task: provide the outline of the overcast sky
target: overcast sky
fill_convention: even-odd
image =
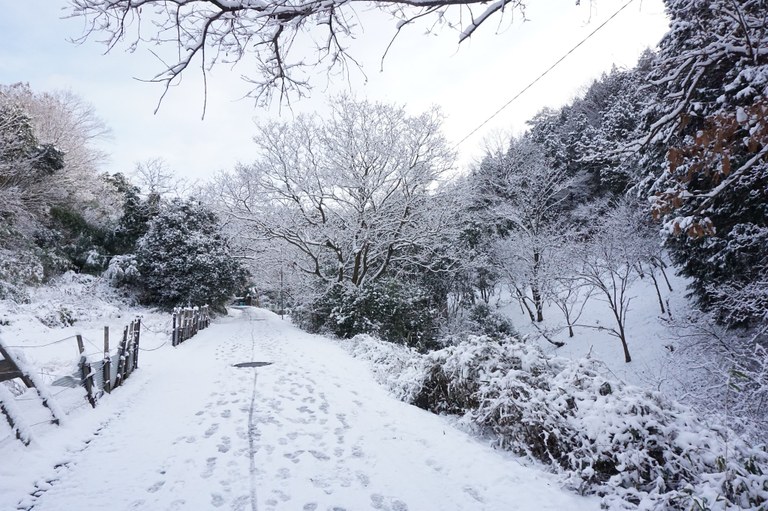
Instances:
[[[28,82],[35,91],[70,90],[93,104],[99,116],[112,128],[112,138],[102,144],[111,157],[103,170],[130,172],[136,162],[161,156],[178,174],[203,180],[217,170],[230,168],[238,161],[250,161],[254,155],[253,120],[279,116],[290,120],[295,113],[324,109],[329,94],[350,89],[348,82],[317,77],[312,98],[293,103],[291,108],[261,109],[242,97],[249,87],[241,81],[239,68],[217,68],[209,78],[208,109],[202,121],[203,91],[199,74],[192,70],[166,97],[157,114],[153,114],[163,86],[141,82],[135,78],[150,78],[162,68],[146,47],[129,54],[120,46],[104,56],[105,47],[94,41],[78,46],[67,41],[82,35],[83,20],[62,18],[66,0],[0,0],[0,83]],[[358,11],[363,27],[351,48],[351,53],[363,64],[366,76],[353,72],[350,91],[359,98],[398,102],[414,114],[437,104],[446,115],[445,134],[454,145],[510,99],[623,5],[625,0],[584,0],[577,6],[575,0],[530,0],[526,21],[501,24],[491,18],[471,39],[458,47],[456,33],[444,29],[436,35],[426,35],[418,27],[399,35],[379,72],[380,59],[395,30],[395,23],[382,13]],[[654,47],[668,28],[661,0],[637,0],[486,126],[459,146],[458,166],[463,168],[482,154],[483,138],[500,131],[522,132],[526,121],[545,106],[558,107],[574,97],[584,86],[614,65],[631,68],[644,48]]]

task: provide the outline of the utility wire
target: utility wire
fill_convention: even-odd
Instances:
[[[483,127],[534,85],[551,71],[600,30],[610,22],[620,13],[631,4],[635,0],[629,0],[621,7],[583,39],[547,69],[526,86],[513,97],[458,142],[455,147],[459,146]]]

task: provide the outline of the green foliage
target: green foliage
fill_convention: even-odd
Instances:
[[[141,276],[138,291],[143,302],[167,308],[188,305],[209,305],[215,310],[221,310],[232,294],[244,286],[247,274],[241,264],[231,256],[228,244],[221,234],[216,215],[194,200],[174,200],[162,207],[158,214],[150,221],[147,233],[138,241],[135,255],[138,270]]]
[[[53,257],[68,260],[71,267],[80,272],[91,273],[101,273],[106,267],[107,259],[105,245],[107,233],[100,227],[91,224],[76,210],[63,206],[54,206],[50,208],[48,225],[46,229],[41,230],[36,237],[38,246]],[[53,274],[57,273],[54,269]]]
[[[385,280],[357,287],[345,287],[338,284],[311,305],[303,307],[295,311],[294,317],[300,325],[310,331],[316,332],[325,331],[342,338],[350,338],[360,334],[373,334],[394,343],[407,345],[422,350],[433,347],[437,329],[437,320],[438,314],[428,293],[419,287],[411,284],[402,284],[393,280]]]
[[[105,176],[106,181],[112,185],[123,197],[123,204],[122,215],[116,228],[110,234],[107,241],[107,245],[111,254],[126,254],[131,252],[135,249],[136,243],[148,230],[149,222],[159,211],[159,196],[153,195],[143,200],[140,195],[141,190],[136,186],[130,183],[124,175],[120,173],[114,174]]]

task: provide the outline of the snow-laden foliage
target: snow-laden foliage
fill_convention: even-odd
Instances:
[[[292,256],[291,265],[327,286],[338,282],[358,286],[389,276],[404,264],[411,264],[417,252],[429,249],[442,232],[440,219],[449,212],[430,209],[430,198],[438,179],[451,166],[453,154],[441,132],[442,115],[435,110],[411,117],[402,107],[341,97],[331,107],[331,114],[325,119],[315,116],[299,116],[294,122],[270,122],[259,127],[256,137],[260,155],[253,164],[240,166],[230,173],[221,174],[214,183],[217,207],[234,222],[242,225],[246,241],[261,238],[290,248],[285,252]]]
[[[607,378],[602,364],[590,359],[575,361],[547,357],[537,348],[511,338],[495,341],[482,337],[471,337],[463,343],[424,355],[387,345],[366,337],[354,339],[350,349],[355,355],[384,365],[376,373],[398,396],[430,411],[459,415],[469,426],[492,433],[498,446],[544,462],[563,475],[566,484],[583,493],[601,495],[605,506],[611,509],[758,509],[768,504],[768,454],[764,448],[752,447],[726,428],[705,422],[691,410],[658,394]],[[414,386],[411,377],[404,381],[397,372],[398,368],[420,371],[418,386]]]
[[[421,389],[421,382],[425,369],[425,359],[413,348],[382,341],[367,334],[361,334],[342,342],[347,349],[354,356],[371,362],[371,368],[378,381],[384,385],[398,398],[407,402],[413,402]]]
[[[314,332],[326,332],[342,338],[349,338],[359,334],[372,334],[391,342],[424,349],[432,344],[437,333],[437,319],[438,313],[427,292],[414,285],[402,284],[394,280],[382,280],[358,287],[337,285],[317,300],[294,310],[292,317],[304,328]]]
[[[139,241],[135,256],[140,277],[139,292],[143,302],[169,308],[182,305],[210,305],[214,310],[221,307],[236,291],[244,286],[246,273],[238,261],[230,255],[228,244],[221,234],[216,216],[196,201],[171,200],[151,221],[147,232]]]
[[[542,146],[528,136],[510,139],[508,147],[500,149],[496,154],[487,154],[481,164],[472,177],[473,192],[478,203],[490,208],[489,219],[497,230],[498,238],[492,242],[494,258],[524,306],[529,310],[532,320],[543,321],[543,306],[553,279],[550,269],[553,255],[562,245],[562,237],[566,227],[556,222],[562,211],[562,204],[567,197],[570,184],[563,169],[555,165],[554,160],[546,156]]]
[[[138,285],[141,274],[138,268],[138,263],[134,254],[127,254],[125,255],[117,255],[111,258],[107,269],[103,275],[109,282],[116,286],[127,285]]]
[[[693,277],[696,296],[704,307],[717,312],[727,324],[742,325],[762,321],[768,265],[768,192],[768,51],[768,27],[765,22],[766,3],[762,0],[666,0],[671,29],[660,44],[659,51],[651,69],[650,79],[657,96],[648,112],[649,124],[645,138],[645,162],[649,175],[644,188],[651,199],[654,214],[664,223],[675,260],[687,275]],[[740,295],[738,300],[726,299],[732,292]]]

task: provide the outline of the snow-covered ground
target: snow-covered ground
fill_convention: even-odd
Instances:
[[[143,345],[160,349],[141,352],[140,368],[122,388],[103,399],[95,410],[83,406],[72,410],[62,426],[34,427],[35,442],[28,448],[13,439],[0,440],[0,509],[70,510],[75,509],[135,509],[156,510],[261,509],[290,510],[361,509],[418,510],[599,509],[599,499],[579,497],[560,488],[555,477],[454,428],[449,421],[394,399],[376,383],[364,362],[352,358],[333,341],[302,332],[269,312],[250,308],[234,311],[177,348],[162,344],[161,315],[144,318],[159,331],[149,331]],[[272,363],[259,368],[236,368],[233,364],[255,361]]]
[[[625,363],[620,339],[597,327],[615,328],[615,323],[608,305],[596,291],[592,294],[577,323],[591,327],[574,327],[574,338],[569,338],[562,312],[554,305],[546,305],[544,311],[544,321],[539,327],[547,330],[551,338],[564,343],[563,347],[556,347],[540,338],[541,349],[550,354],[575,360],[588,356],[604,362],[607,370],[615,378],[631,384],[663,392],[672,397],[677,397],[684,384],[677,369],[680,353],[674,352],[679,345],[670,328],[670,318],[681,318],[689,314],[690,306],[686,297],[688,281],[674,274],[674,270],[670,268],[666,270],[673,291],[669,291],[663,279],[659,276],[659,286],[665,305],[665,314],[661,313],[656,292],[650,278],[636,280],[627,290],[630,301],[626,327],[628,346],[633,362]],[[516,330],[523,334],[538,336],[528,317],[508,292],[501,288],[491,302],[506,316],[510,318]]]

